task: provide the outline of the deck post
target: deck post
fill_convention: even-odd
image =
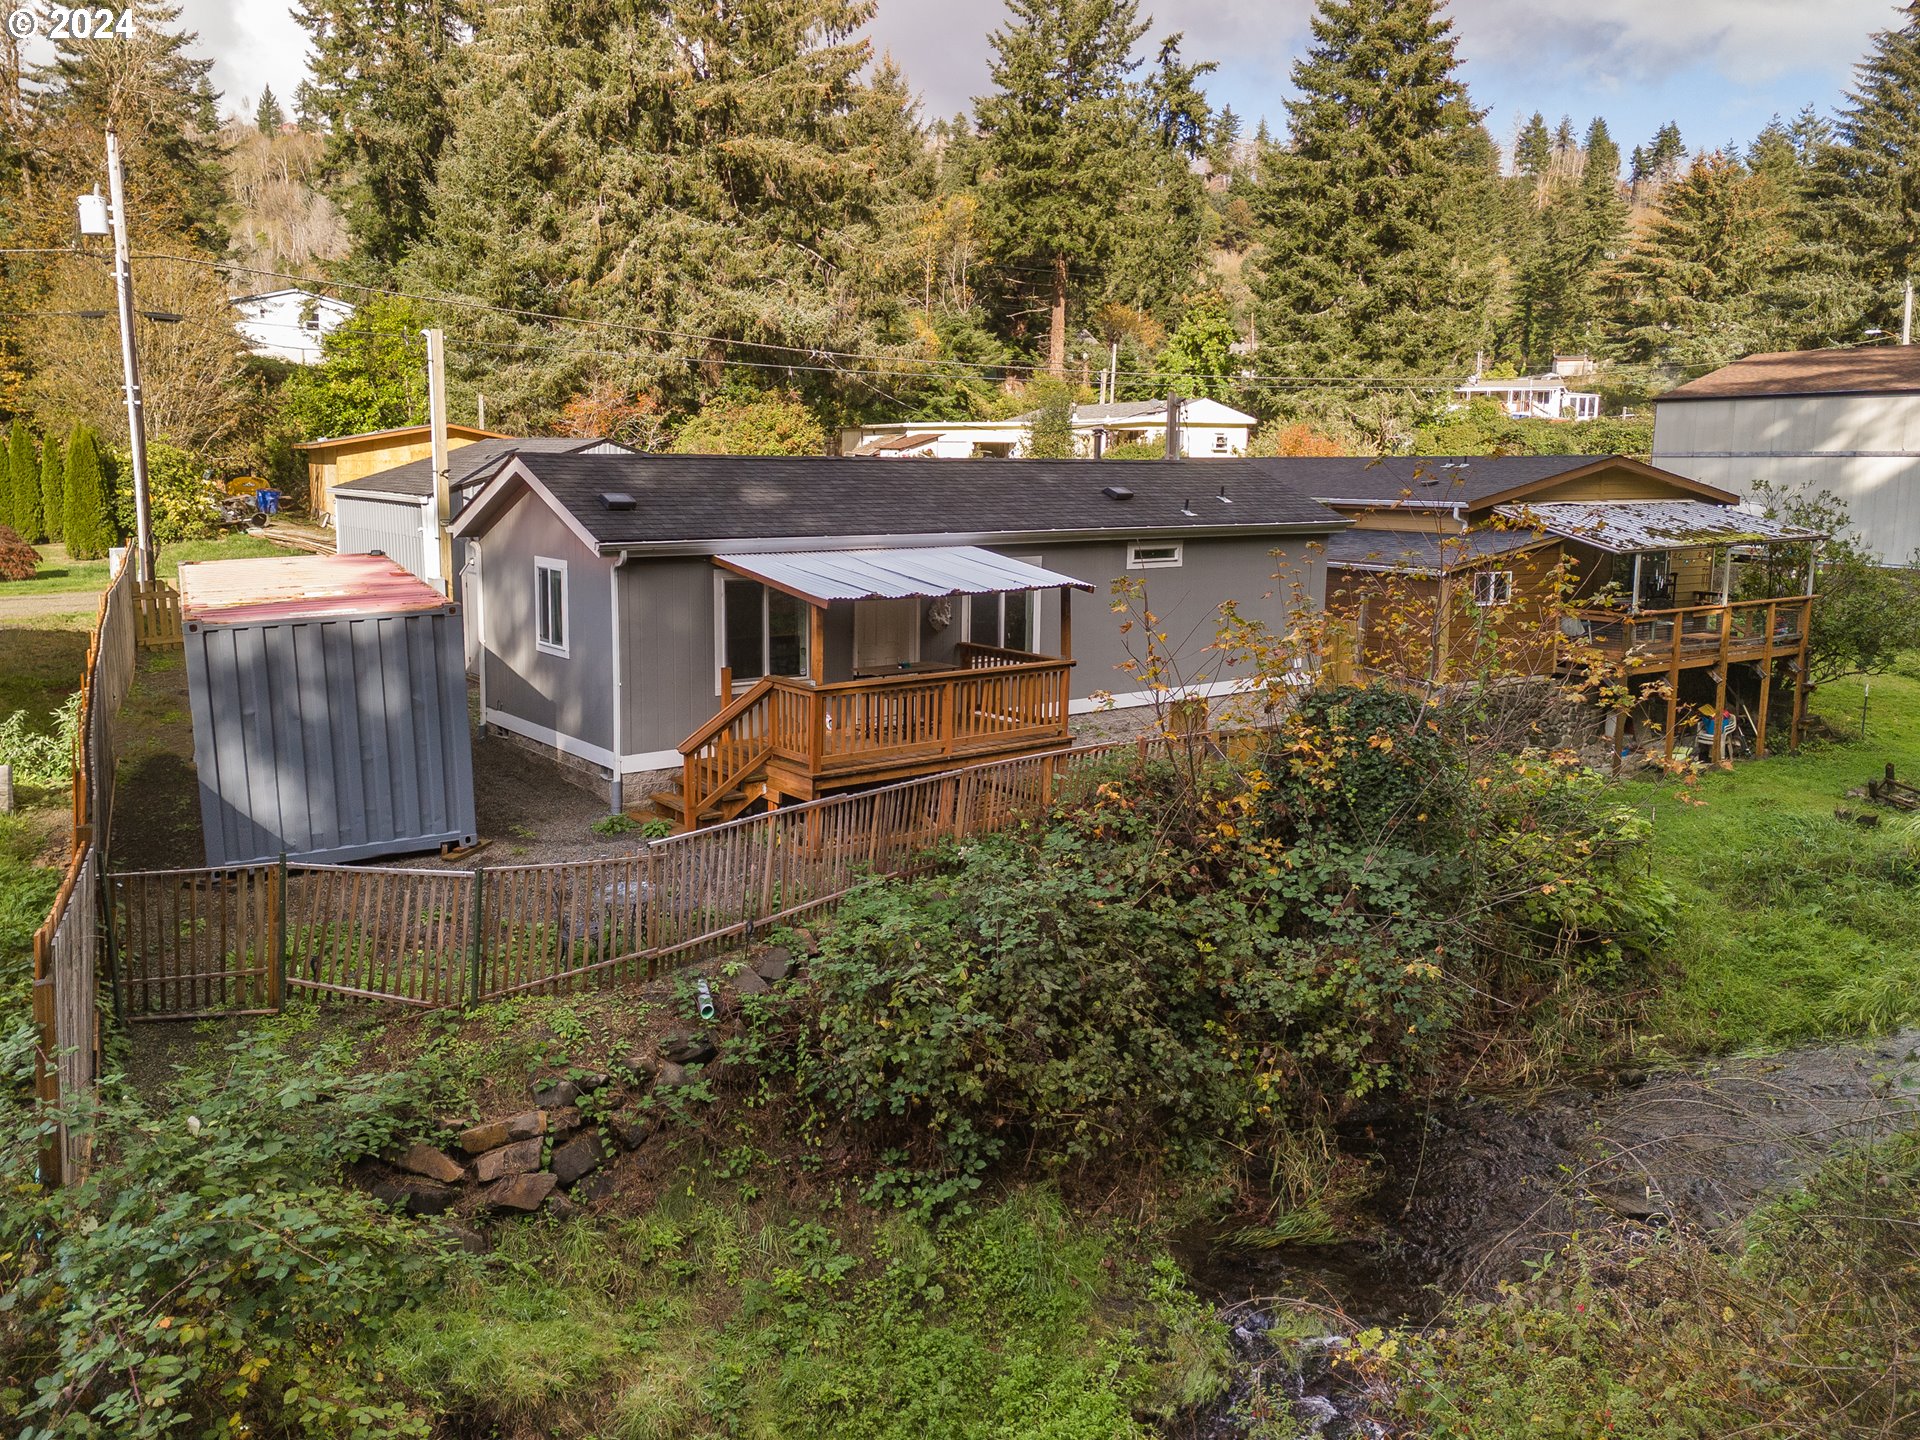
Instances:
[[[1726,697],[1729,675],[1729,654],[1732,618],[1732,610],[1723,608],[1720,614],[1720,636],[1718,664],[1714,673],[1716,682],[1716,697],[1714,715],[1714,743],[1712,749],[1713,763],[1718,764],[1726,759],[1724,727],[1722,719],[1726,711]]]
[[[1073,586],[1060,586],[1060,658],[1064,660],[1072,660],[1072,623],[1071,610]]]
[[[809,606],[810,621],[809,632],[809,675],[815,686],[825,682],[825,609],[822,605]]]

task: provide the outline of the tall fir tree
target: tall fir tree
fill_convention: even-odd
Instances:
[[[358,267],[376,276],[391,273],[423,231],[441,150],[456,121],[451,96],[460,75],[460,51],[475,16],[475,0],[299,0],[294,16],[310,36],[309,75],[299,96],[302,119],[323,124],[328,135],[325,168],[329,191],[349,219]]]
[[[269,85],[264,87],[255,112],[255,127],[261,135],[270,137],[277,134],[285,119],[285,112]]]
[[[222,215],[225,199],[209,60],[193,54],[199,36],[180,26],[180,6],[155,0],[134,0],[132,36],[107,40],[69,38],[58,43],[50,61],[35,73],[32,91],[33,154],[49,225],[63,234],[71,230],[71,195],[103,182],[103,134],[110,125],[118,132],[127,182],[129,224],[138,240],[163,237],[215,252],[225,246],[226,234]]]
[[[975,100],[976,120],[987,151],[988,171],[981,189],[981,223],[993,263],[1025,280],[1014,288],[1044,297],[1047,316],[1047,369],[1057,377],[1065,371],[1069,305],[1076,285],[1098,285],[1121,233],[1114,206],[1134,178],[1129,142],[1136,137],[1133,50],[1149,28],[1139,20],[1137,0],[1007,0],[1008,22],[990,35],[992,93]]]
[[[1663,188],[1657,213],[1617,269],[1616,354],[1631,362],[1690,369],[1711,368],[1752,352],[1776,348],[1784,341],[1781,316],[1769,299],[1794,253],[1787,199],[1769,175],[1752,171],[1737,156],[1715,153],[1697,157],[1690,171]]]
[[[1435,0],[1322,0],[1313,23],[1313,44],[1292,73],[1299,97],[1288,102],[1293,144],[1270,151],[1252,195],[1261,250],[1254,287],[1265,369],[1324,375],[1463,373],[1487,338],[1492,279],[1489,240],[1497,180],[1497,158],[1457,72],[1454,34]]]
[[[923,175],[898,173],[923,146],[907,88],[887,66],[863,80],[872,53],[858,32],[873,14],[867,0],[748,0],[719,7],[697,0],[533,1],[490,9],[466,57],[467,77],[455,99],[456,130],[442,157],[429,230],[405,269],[411,282],[512,307],[577,314],[612,329],[563,331],[507,317],[448,313],[450,341],[488,367],[487,397],[512,424],[539,425],[583,390],[649,391],[670,409],[689,410],[720,388],[732,361],[746,360],[766,383],[836,404],[845,389],[872,401],[875,391],[806,357],[811,350],[861,350],[906,340],[886,327],[902,312],[911,229],[894,205]]]
[[[8,447],[8,486],[10,493],[12,527],[21,538],[29,543],[42,543],[47,537],[42,508],[39,479],[39,458],[35,451],[33,438],[23,420],[16,419],[11,426]]]
[[[27,437],[24,423],[16,418],[10,428],[5,446],[0,449],[0,524],[20,534],[15,515],[15,447]]]
[[[1830,137],[1812,136],[1815,168],[1813,194],[1819,214],[1818,233],[1836,257],[1843,257],[1861,314],[1859,325],[1897,329],[1904,283],[1920,269],[1920,0],[1909,0],[1903,25],[1874,34],[1871,51],[1858,67],[1856,83],[1838,115]]]
[[[67,444],[65,461],[63,538],[71,557],[77,559],[98,559],[119,540],[113,522],[103,458],[92,428],[84,425],[75,428]]]
[[[1516,175],[1535,180],[1544,179],[1552,160],[1553,142],[1542,113],[1536,110],[1518,134],[1514,145],[1513,170]]]
[[[57,436],[47,436],[42,449],[39,482],[40,486],[44,523],[50,542],[59,543],[64,539],[65,517],[65,450]]]

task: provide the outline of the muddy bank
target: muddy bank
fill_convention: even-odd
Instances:
[[[1366,1418],[1368,1397],[1347,1392],[1333,1361],[1346,1335],[1366,1325],[1426,1325],[1456,1301],[1486,1297],[1581,1231],[1608,1225],[1648,1231],[1675,1224],[1723,1235],[1758,1204],[1796,1183],[1839,1146],[1886,1134],[1920,1111],[1920,1030],[1909,1030],[1872,1044],[1811,1046],[1760,1058],[1721,1060],[1654,1072],[1621,1072],[1600,1089],[1569,1089],[1526,1102],[1468,1097],[1412,1113],[1381,1112],[1347,1130],[1342,1143],[1374,1160],[1382,1181],[1370,1205],[1370,1234],[1342,1245],[1254,1251],[1197,1251],[1188,1256],[1193,1281],[1230,1326],[1241,1368],[1231,1398],[1171,1432],[1183,1436],[1227,1437],[1250,1434],[1251,1413],[1284,1410],[1308,1433],[1332,1437],[1379,1433]]]

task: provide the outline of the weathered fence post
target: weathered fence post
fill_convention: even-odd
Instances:
[[[271,967],[269,973],[269,1007],[275,1014],[283,1010],[285,1001],[288,939],[286,916],[287,906],[288,872],[287,855],[281,852],[275,868],[274,883],[269,897],[272,938]]]
[[[477,867],[472,871],[473,883],[469,968],[466,998],[468,1010],[477,1007],[481,994],[483,961],[485,941],[484,918],[484,867]]]

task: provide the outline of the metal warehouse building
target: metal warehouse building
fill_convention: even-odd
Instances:
[[[471,743],[458,607],[388,558],[357,556],[305,556],[208,562],[181,566],[180,594],[207,865],[222,866],[286,858],[308,862],[338,862],[471,843],[475,836]]]

